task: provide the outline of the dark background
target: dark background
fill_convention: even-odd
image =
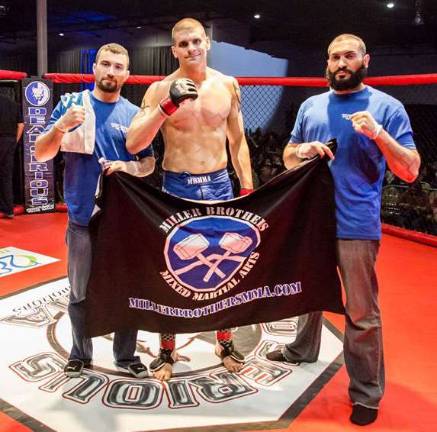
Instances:
[[[178,19],[189,16],[202,20],[210,38],[217,43],[225,42],[287,60],[288,64],[282,75],[295,76],[322,76],[326,65],[326,48],[332,38],[343,32],[354,33],[364,38],[371,57],[369,76],[437,73],[437,0],[393,0],[394,8],[387,8],[388,0],[253,0],[204,0],[142,0],[116,1],[106,0],[47,0],[48,34],[48,72],[90,73],[97,47],[109,42],[118,42],[130,49],[131,73],[141,75],[166,75],[178,67],[170,52],[170,30]],[[407,228],[437,234],[437,85],[408,86],[379,88],[404,102],[411,119],[417,146],[422,158],[421,172],[417,181],[410,187],[387,173],[382,202],[382,220]],[[286,88],[255,86],[243,86],[242,103],[255,183],[258,187],[283,170],[281,155],[291,130],[298,107],[304,99],[325,89],[317,88]],[[0,69],[19,70],[34,76],[37,72],[36,35],[36,0],[0,0]],[[22,202],[22,179],[21,146],[17,146],[15,184],[16,203]],[[231,74],[240,59],[226,48],[218,70]],[[139,105],[146,87],[125,85],[123,95]],[[58,200],[62,200],[62,158],[58,156],[55,162]],[[62,93],[81,90],[83,85],[54,85],[54,104]],[[264,72],[262,66],[247,68],[249,76],[263,76]],[[1,82],[0,91],[10,94],[16,84]],[[159,166],[163,148],[159,138],[154,144]],[[148,180],[159,188],[160,174],[158,168]],[[273,113],[268,123],[264,121],[266,112]],[[214,59],[214,46],[210,55],[210,63],[215,65]],[[234,176],[236,193],[239,185]],[[262,16],[258,19],[253,18],[256,13]],[[267,63],[274,63],[274,59],[267,59]],[[20,100],[19,90],[14,96]],[[248,57],[247,65],[254,64]]]

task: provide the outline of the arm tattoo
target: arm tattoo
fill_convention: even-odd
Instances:
[[[241,110],[241,95],[240,90],[238,84],[237,85],[235,81],[233,81],[233,86],[236,98],[237,98],[238,110],[239,113]]]
[[[146,102],[145,97],[142,101],[141,105],[141,109],[149,108],[151,106]]]
[[[146,110],[152,108],[149,106],[151,105],[145,102],[147,101],[143,100],[139,111],[138,111],[137,115],[141,116],[141,117],[145,115],[146,114]]]

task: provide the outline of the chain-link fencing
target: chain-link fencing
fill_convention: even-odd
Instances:
[[[416,144],[422,160],[419,178],[412,184],[407,184],[394,176],[389,170],[386,174],[383,187],[381,216],[383,221],[404,228],[437,235],[437,83],[424,85],[380,86],[378,88],[400,100],[406,108],[412,124]],[[328,90],[320,87],[252,84],[254,85],[241,85],[241,103],[247,141],[249,145],[255,186],[258,187],[283,170],[282,153],[291,132],[300,104],[309,97]],[[159,188],[161,180],[161,164],[164,147],[162,137],[158,136],[153,143],[157,160],[157,171],[147,180]],[[124,96],[139,106],[148,86],[126,84],[121,92]],[[59,100],[60,95],[66,92],[78,91],[85,88],[86,84],[54,84],[54,101]],[[60,199],[62,194],[61,179],[62,163],[60,158],[57,162],[58,185],[57,189]],[[228,166],[237,190],[238,181],[230,163]]]

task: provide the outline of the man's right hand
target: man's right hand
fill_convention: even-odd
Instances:
[[[63,116],[56,121],[54,125],[57,129],[65,133],[79,125],[83,123],[85,119],[85,107],[73,104],[66,112]]]
[[[326,155],[331,159],[334,159],[334,155],[331,150],[327,145],[317,141],[313,142],[297,144],[295,155],[300,159],[310,159],[318,155],[322,158]]]
[[[165,98],[160,102],[159,107],[161,111],[164,115],[169,116],[175,112],[184,101],[189,99],[194,101],[198,96],[197,89],[194,82],[190,79],[186,78],[182,78],[174,81],[171,83],[169,91],[169,97]]]

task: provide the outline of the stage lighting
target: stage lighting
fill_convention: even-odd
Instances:
[[[6,16],[9,10],[9,6],[5,4],[0,4],[0,17]]]
[[[418,26],[424,25],[423,8],[423,0],[416,0],[415,3],[415,16],[413,21],[413,25]]]

